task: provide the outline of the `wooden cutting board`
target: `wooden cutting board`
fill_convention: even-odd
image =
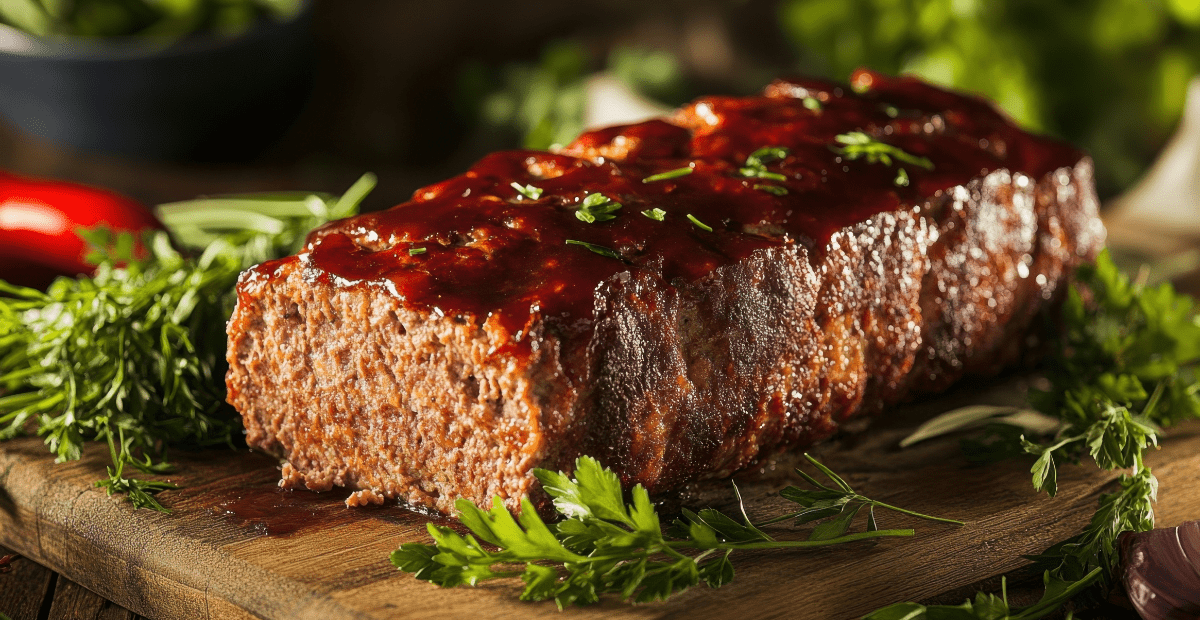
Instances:
[[[137,510],[91,485],[103,475],[108,454],[95,445],[80,462],[55,464],[38,438],[0,444],[0,543],[140,614],[161,619],[222,618],[313,619],[563,617],[552,603],[520,603],[518,580],[490,583],[478,588],[440,589],[394,570],[386,557],[403,541],[429,541],[423,528],[427,518],[394,506],[349,510],[342,505],[345,494],[278,491],[275,461],[246,451],[215,450],[173,454],[179,473],[168,478],[182,487],[159,495],[172,514]],[[936,401],[889,412],[866,433],[850,434],[818,447],[813,453],[847,478],[862,494],[918,511],[966,520],[964,528],[880,513],[881,527],[916,527],[915,538],[882,540],[809,551],[742,552],[733,556],[737,579],[717,591],[702,585],[666,603],[631,606],[612,598],[592,607],[568,610],[572,618],[852,618],[895,601],[924,599],[1022,566],[1020,555],[1036,552],[1082,528],[1094,510],[1100,493],[1111,488],[1111,478],[1089,463],[1060,470],[1060,494],[1052,499],[1032,492],[1026,459],[972,469],[960,455],[955,438],[940,438],[902,451],[895,446],[917,423],[937,412],[972,402],[1008,403],[1019,396],[1019,379],[990,385],[969,385]],[[1200,424],[1175,428],[1148,460],[1160,480],[1159,526],[1200,518]],[[794,455],[737,478],[754,516],[778,513],[784,504],[773,492],[800,479],[790,471]],[[734,509],[727,482],[697,485],[666,503]],[[784,524],[773,529],[781,538],[805,535]]]

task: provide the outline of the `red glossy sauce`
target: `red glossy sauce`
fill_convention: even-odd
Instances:
[[[777,81],[756,98],[710,97],[698,100],[672,118],[587,132],[561,152],[509,151],[488,155],[465,174],[417,191],[412,200],[386,211],[336,222],[312,234],[308,255],[300,257],[340,284],[367,283],[381,285],[413,306],[484,319],[493,315],[519,340],[522,328],[537,314],[566,332],[586,331],[593,311],[593,293],[598,284],[622,270],[651,270],[670,282],[691,282],[760,248],[798,242],[820,251],[834,232],[882,212],[911,208],[938,192],[1001,168],[1038,177],[1060,167],[1074,165],[1083,155],[1067,145],[1021,131],[982,100],[937,89],[913,78],[891,78],[860,70],[851,80],[861,92],[840,84],[814,80]],[[848,159],[835,152],[837,135],[857,130],[934,163],[932,171],[897,161],[890,165]],[[768,163],[769,172],[786,175],[786,181],[742,177],[738,172],[751,153],[766,145],[789,148],[787,159]],[[614,220],[588,224],[574,215],[585,195],[596,191],[624,205]],[[695,169],[690,175],[644,184],[644,177],[687,166]],[[571,238],[618,251],[620,261],[565,242]],[[542,189],[539,199],[526,198],[509,185],[513,182]],[[788,194],[779,196],[754,188],[757,183],[782,186]],[[655,207],[666,212],[665,222],[645,217],[641,212]],[[911,179],[907,187],[895,183],[901,166]],[[690,222],[688,214],[714,229],[709,232]],[[425,248],[425,253],[409,256],[412,248]]]

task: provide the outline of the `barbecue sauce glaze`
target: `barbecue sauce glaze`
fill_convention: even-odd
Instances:
[[[819,256],[834,232],[882,212],[920,208],[930,196],[1001,168],[1039,178],[1055,169],[1074,165],[1083,155],[1065,144],[1021,131],[984,100],[939,89],[910,77],[893,78],[860,69],[851,78],[852,87],[821,80],[778,80],[757,97],[705,97],[666,119],[590,131],[559,152],[507,151],[486,156],[463,175],[418,190],[410,201],[388,210],[331,223],[311,235],[307,252],[299,258],[339,285],[378,284],[411,305],[438,313],[496,320],[518,341],[537,316],[563,332],[577,334],[589,330],[596,286],[621,271],[652,270],[670,283],[692,282],[761,248],[801,242]],[[858,131],[933,163],[932,170],[893,159],[891,165],[839,155],[837,135]],[[765,146],[786,147],[788,157],[767,163],[768,171],[786,176],[786,181],[745,177],[740,172],[750,154]],[[575,214],[589,193],[600,193],[623,206],[609,222],[584,223]],[[693,171],[685,176],[646,183],[645,177],[687,166]],[[617,251],[619,260],[565,242],[570,238]],[[535,200],[510,186],[513,182],[542,189]],[[656,208],[667,212],[662,222],[641,213]],[[755,185],[786,188],[783,196]],[[902,167],[909,184],[896,181]],[[713,231],[692,223],[689,214]]]

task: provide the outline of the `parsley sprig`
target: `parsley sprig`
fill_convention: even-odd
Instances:
[[[112,493],[123,493],[135,506],[164,510],[153,495],[171,484],[125,477],[129,469],[152,474],[167,473],[166,453],[169,447],[232,444],[240,429],[239,417],[224,404],[225,324],[234,303],[233,287],[241,270],[255,263],[297,250],[309,229],[329,219],[352,214],[375,180],[368,174],[341,197],[318,194],[276,194],[207,199],[163,207],[162,218],[182,245],[202,248],[198,257],[175,250],[167,233],[159,231],[145,237],[149,257],[137,258],[132,234],[112,235],[106,230],[80,231],[96,250],[92,257],[98,265],[93,277],[59,278],[44,292],[0,282],[0,426],[0,441],[33,430],[43,438],[59,462],[80,459],[85,441],[106,441],[113,459],[106,478],[96,483]]]
[[[832,516],[830,520],[815,527],[807,540],[776,540],[749,519],[743,505],[740,521],[713,509],[685,511],[666,532],[644,486],[637,485],[626,495],[616,474],[588,456],[577,459],[574,474],[538,469],[534,471],[563,521],[546,525],[528,498],[522,500],[520,518],[514,518],[498,496],[487,511],[464,499],[456,502],[460,522],[472,533],[464,535],[449,527],[427,524],[435,544],[405,543],[391,555],[391,562],[402,571],[444,587],[475,585],[490,579],[519,577],[527,584],[519,598],[530,601],[555,600],[559,607],[596,603],[603,594],[614,594],[634,603],[663,600],[702,581],[715,589],[734,579],[734,567],[729,558],[736,550],[813,548],[883,537],[911,537],[913,529],[878,529],[872,508],[880,506],[925,519],[959,523],[888,506],[856,494],[842,478],[811,457],[807,457],[833,484],[826,485],[797,469],[814,490],[789,487],[780,496],[802,507],[767,523],[794,519],[802,523]],[[871,505],[865,531],[847,533],[856,514],[865,505]]]
[[[1200,387],[1195,370],[1200,361],[1200,323],[1193,299],[1176,293],[1168,282],[1151,289],[1122,275],[1106,250],[1093,265],[1084,266],[1078,273],[1079,285],[1071,290],[1062,310],[1066,329],[1053,362],[1047,365],[1048,391],[1031,393],[1031,404],[1037,409],[1062,421],[1062,426],[1050,440],[1022,440],[1023,450],[1038,457],[1033,470],[1035,487],[1052,495],[1056,492],[1056,464],[1090,456],[1100,469],[1143,469],[1142,455],[1148,447],[1156,445],[1160,428],[1200,417]]]
[[[1157,444],[1161,428],[1187,420],[1200,419],[1200,387],[1195,370],[1200,361],[1200,317],[1190,296],[1177,294],[1168,283],[1151,288],[1122,274],[1106,250],[1095,262],[1080,269],[1062,309],[1063,333],[1056,353],[1045,367],[1050,389],[1030,394],[1031,404],[1042,413],[1036,425],[1044,430],[1043,419],[1058,421],[1050,432],[1039,432],[1015,415],[994,419],[981,437],[962,441],[969,459],[983,461],[1028,454],[1037,457],[1031,469],[1034,488],[1056,495],[1058,465],[1090,457],[1100,470],[1130,470],[1118,478],[1119,490],[1101,497],[1097,512],[1081,533],[1029,558],[1045,571],[1047,588],[1043,601],[1029,610],[958,613],[961,618],[1040,618],[1078,594],[1099,594],[1112,583],[1119,560],[1118,541],[1122,533],[1152,530],[1158,482],[1144,462],[1144,451]],[[879,611],[868,619],[942,617],[910,602]],[[975,424],[980,417],[951,411],[941,418]],[[940,426],[939,434],[950,429],[935,419],[925,426]]]

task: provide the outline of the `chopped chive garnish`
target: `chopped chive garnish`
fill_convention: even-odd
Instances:
[[[620,260],[621,256],[616,251],[606,247],[582,241],[570,239],[568,239],[564,242],[569,245],[576,245],[584,247],[594,253],[607,257]]]
[[[933,164],[928,158],[910,154],[895,146],[877,140],[860,131],[855,131],[836,136],[836,141],[845,146],[841,147],[831,147],[834,151],[849,160],[864,158],[870,163],[882,163],[889,166],[893,165],[893,159],[929,170],[933,169]]]
[[[884,110],[888,117],[892,118],[896,118],[899,114],[898,108],[892,105],[887,105]]]
[[[709,232],[713,232],[713,229],[696,218],[696,217],[689,213],[686,217],[695,225],[700,228],[704,230]]]
[[[411,256],[415,256],[417,255],[427,253],[427,249],[424,247],[417,248],[410,248],[407,253]]]
[[[762,191],[773,194],[777,196],[780,196],[788,194],[787,188],[774,185],[760,184],[756,184],[751,187],[756,190]]]
[[[816,111],[822,109],[822,105],[820,101],[814,97],[805,97],[803,100],[803,104],[805,108]]]
[[[904,168],[900,168],[895,178],[894,182],[896,186],[905,187],[910,184],[910,180],[908,174]]]
[[[649,183],[676,178],[688,175],[692,173],[694,169],[689,166],[667,171],[649,176],[642,180],[643,183]]]
[[[666,212],[659,208],[652,208],[652,209],[641,211],[642,215],[653,220],[660,221],[664,221],[665,219]]]
[[[542,189],[528,184],[522,185],[516,182],[513,182],[509,185],[514,188],[519,194],[531,200],[538,200],[544,191]]]
[[[623,205],[610,199],[601,193],[593,193],[587,195],[581,204],[580,209],[575,212],[577,219],[589,223],[593,223],[611,220],[615,218],[615,212],[621,209]]]
[[[768,171],[764,168],[743,167],[738,171],[742,176],[748,178],[759,178],[780,181],[786,181],[787,177],[782,174]]]
[[[745,162],[745,166],[739,169],[739,174],[746,178],[759,178],[780,181],[786,181],[787,177],[783,174],[767,171],[766,163],[786,158],[789,152],[788,148],[773,146],[760,148],[749,155]]]
[[[753,152],[747,157],[745,166],[755,168],[764,168],[766,163],[786,158],[789,152],[788,148],[775,146],[765,146]]]

